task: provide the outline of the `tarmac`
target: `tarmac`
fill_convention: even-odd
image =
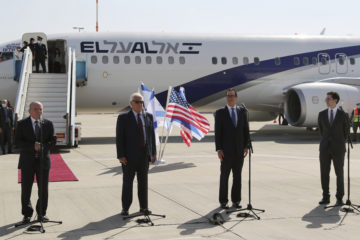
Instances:
[[[251,122],[250,126],[254,152],[251,156],[251,203],[254,208],[265,209],[263,213],[254,211],[261,219],[237,217],[239,212],[228,214],[219,208],[218,197],[220,166],[215,150],[212,113],[205,115],[211,123],[211,129],[207,136],[200,142],[195,139],[189,148],[183,143],[178,131],[173,131],[165,148],[164,156],[165,164],[151,165],[149,172],[149,208],[153,213],[166,215],[166,218],[151,216],[154,226],[136,221],[142,217],[124,220],[120,214],[121,208],[122,169],[116,157],[115,138],[115,126],[118,114],[79,114],[77,121],[82,122],[82,140],[77,148],[60,150],[62,157],[80,181],[49,183],[49,204],[47,215],[51,220],[60,220],[62,224],[44,223],[45,233],[27,231],[27,227],[14,228],[14,224],[21,220],[20,186],[17,181],[18,154],[0,155],[0,239],[172,239],[176,240],[217,239],[243,239],[250,240],[277,239],[314,239],[318,240],[359,239],[360,213],[343,213],[341,206],[327,209],[317,204],[321,197],[320,175],[318,155],[319,133],[289,126],[280,126],[271,122]],[[350,200],[355,204],[360,205],[360,151],[359,144],[355,143],[350,155],[351,193]],[[242,182],[242,206],[246,208],[249,201],[248,181],[249,173],[249,158],[247,157],[244,164]],[[330,184],[331,204],[335,203],[336,178],[332,167]],[[129,214],[137,213],[139,209],[135,179],[133,201]],[[220,225],[211,224],[210,220],[215,213],[220,213],[225,222]],[[347,159],[345,166],[345,202],[347,199]],[[33,206],[37,198],[37,188],[34,184],[32,198]]]

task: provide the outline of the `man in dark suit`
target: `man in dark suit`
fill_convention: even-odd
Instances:
[[[3,155],[4,154],[6,154],[5,149],[5,145],[7,144],[8,149],[8,153],[12,153],[12,133],[14,129],[13,118],[13,113],[12,109],[8,107],[8,101],[4,98],[1,103],[0,112],[0,142]]]
[[[122,165],[123,175],[122,198],[122,215],[127,216],[132,201],[133,181],[136,173],[138,184],[138,195],[140,206],[140,212],[145,213],[149,213],[148,206],[148,177],[149,161],[154,162],[156,159],[156,146],[152,115],[143,111],[143,99],[142,95],[138,93],[135,93],[130,96],[130,102],[131,110],[125,113],[119,115],[117,122],[116,133],[116,137],[117,157]]]
[[[29,109],[30,117],[19,121],[16,131],[16,145],[20,152],[18,168],[21,169],[21,198],[23,219],[23,223],[28,223],[33,213],[33,209],[30,200],[32,187],[34,179],[34,174],[36,174],[39,198],[36,205],[36,210],[39,221],[47,221],[46,213],[48,202],[48,186],[50,163],[50,148],[55,145],[56,141],[53,124],[51,121],[41,118],[43,111],[43,105],[39,102],[32,102]]]
[[[47,58],[47,50],[45,44],[42,43],[42,37],[38,36],[37,39],[38,41],[36,45],[35,46],[35,58],[36,72],[39,73],[39,64],[41,64],[43,72],[46,73],[46,68],[45,61]]]
[[[236,107],[237,93],[234,89],[228,89],[226,93],[227,106],[216,111],[215,116],[215,136],[216,150],[221,163],[220,185],[219,194],[219,200],[221,208],[226,209],[228,208],[227,201],[228,203],[228,180],[230,172],[232,170],[233,178],[233,183],[231,193],[231,198],[234,208],[241,208],[240,202],[241,200],[241,175],[244,159],[248,155],[249,130],[247,117],[243,108]]]
[[[318,204],[326,204],[330,203],[329,181],[330,177],[331,159],[333,163],[337,179],[336,205],[343,205],[344,187],[344,173],[343,169],[344,165],[344,158],[346,150],[345,146],[349,132],[349,119],[346,113],[341,109],[336,106],[340,99],[338,93],[334,92],[328,92],[326,98],[326,103],[329,108],[320,112],[318,116],[318,124],[321,136],[320,147],[319,146],[320,154],[321,186],[322,186],[322,199]]]

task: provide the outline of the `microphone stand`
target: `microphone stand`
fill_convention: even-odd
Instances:
[[[62,224],[62,221],[58,221],[46,220],[43,219],[44,215],[43,214],[43,180],[44,182],[43,175],[43,160],[44,162],[43,156],[44,152],[43,129],[43,120],[41,115],[40,117],[40,122],[39,120],[40,126],[40,155],[39,160],[40,170],[40,174],[39,179],[37,175],[37,179],[39,182],[39,207],[41,216],[38,216],[38,219],[32,221],[28,223],[23,223],[15,224],[15,227],[17,227],[30,224],[30,225],[27,229],[27,231],[38,231],[45,234],[45,230],[43,224],[47,222],[54,223]],[[40,223],[40,225],[33,225],[31,224],[36,224],[34,223]]]
[[[253,208],[252,204],[251,203],[251,156],[253,152],[252,142],[250,136],[249,137],[249,175],[248,186],[249,198],[249,202],[246,208],[239,209],[235,210],[229,210],[225,212],[227,213],[240,212],[248,210],[250,212],[245,213],[241,213],[237,214],[237,217],[244,217],[242,218],[252,217],[257,218],[255,219],[260,220],[260,218],[255,212],[255,211],[264,212],[266,211],[262,209]],[[249,130],[249,113],[247,109],[244,104],[241,104],[245,111],[246,111],[247,117],[247,124]],[[249,213],[251,212],[252,214]]]
[[[150,211],[151,210],[145,209],[147,210],[143,211],[127,216],[125,216],[124,215],[123,220],[130,219],[140,216],[141,216],[145,217],[141,219],[137,219],[136,222],[139,224],[143,223],[147,223],[151,225],[152,226],[154,226],[154,224],[151,219],[150,216],[153,216],[165,218],[167,216],[165,215],[155,214]],[[143,108],[142,111],[142,113],[144,118],[145,130],[145,138],[150,140],[151,138],[148,137],[147,128],[148,124],[147,123],[147,115]],[[146,154],[144,155],[148,155],[149,151],[148,150],[149,145],[146,143],[145,142],[145,146]],[[148,183],[146,187],[146,188],[148,192]],[[151,160],[151,158],[153,156],[149,156]],[[152,128],[153,130],[153,126],[151,126]],[[155,144],[157,143],[152,143]]]
[[[350,135],[350,126],[347,139],[349,141],[347,142],[348,148],[347,161],[348,159],[348,167],[347,171],[348,179],[348,189],[347,200],[344,206],[346,206],[341,209],[342,212],[350,213],[348,212],[354,212],[354,210],[360,212],[359,207],[360,209],[360,205],[353,205],[350,199],[350,145],[352,149],[353,148],[352,141]]]

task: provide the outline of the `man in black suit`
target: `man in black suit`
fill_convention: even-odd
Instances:
[[[338,93],[334,92],[328,92],[326,98],[326,103],[329,108],[320,112],[318,116],[318,124],[321,136],[320,147],[319,146],[320,154],[321,186],[322,186],[322,199],[318,204],[326,204],[330,203],[329,181],[330,177],[331,159],[333,163],[337,179],[336,205],[343,205],[344,187],[344,173],[343,169],[344,165],[344,158],[346,150],[345,146],[349,132],[349,119],[346,113],[341,109],[336,106],[340,99]]]
[[[23,219],[23,223],[28,223],[33,213],[33,210],[30,199],[35,172],[37,181],[39,198],[36,205],[36,211],[38,216],[38,220],[43,221],[47,221],[46,213],[48,202],[48,186],[50,163],[50,148],[54,146],[56,142],[56,138],[54,136],[54,127],[51,121],[41,118],[43,111],[43,105],[39,102],[32,102],[29,109],[30,117],[29,117],[18,122],[16,133],[16,145],[20,152],[18,168],[21,169],[21,198]]]
[[[156,146],[153,122],[153,117],[151,114],[143,112],[143,99],[142,95],[138,93],[135,93],[130,96],[130,105],[132,109],[126,113],[120,114],[117,121],[116,134],[117,157],[122,165],[123,175],[122,198],[122,215],[127,216],[132,201],[133,181],[136,173],[137,174],[138,188],[138,195],[140,206],[140,212],[145,213],[149,213],[148,206],[148,177],[149,161],[154,162],[156,159]]]
[[[8,107],[8,102],[5,98],[1,101],[0,114],[0,141],[2,152],[2,153],[6,155],[5,148],[6,143],[8,148],[8,153],[12,153],[12,140],[11,136],[14,129],[13,117],[13,113],[12,109]]]
[[[226,93],[227,106],[216,111],[215,116],[215,136],[216,150],[221,163],[220,185],[219,194],[219,200],[221,208],[226,209],[228,208],[227,201],[228,203],[228,180],[230,172],[232,170],[233,178],[233,183],[231,193],[231,198],[234,208],[241,208],[240,202],[241,200],[241,175],[244,159],[248,155],[249,130],[247,117],[244,109],[236,107],[237,93],[234,89],[228,89]]]
[[[35,46],[35,58],[36,72],[39,73],[39,64],[41,64],[43,72],[46,73],[46,68],[45,61],[47,58],[47,50],[45,44],[42,43],[42,37],[38,36],[37,39],[38,41],[36,45]]]

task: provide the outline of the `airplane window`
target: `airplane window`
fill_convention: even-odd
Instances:
[[[351,57],[350,60],[350,64],[353,65],[355,64],[355,58]]]
[[[124,59],[125,64],[129,64],[130,62],[130,57],[129,56],[125,56]]]
[[[280,65],[281,63],[281,59],[278,57],[275,58],[275,63],[276,65]]]
[[[168,58],[168,63],[170,64],[174,64],[174,57],[170,56]]]
[[[156,57],[156,60],[157,64],[162,64],[163,60],[161,56],[157,56],[159,57]]]
[[[226,57],[222,57],[221,60],[222,64],[227,64],[227,60]]]
[[[141,62],[141,57],[140,56],[136,56],[135,58],[135,62],[136,64],[140,64]]]
[[[309,58],[307,57],[303,57],[303,65],[309,65]]]
[[[345,59],[346,58],[342,55],[340,55],[338,59],[338,61],[340,65],[344,65]]]
[[[91,56],[91,63],[96,64],[97,62],[97,56]]]
[[[120,56],[114,56],[113,59],[113,63],[115,64],[119,64],[119,60],[120,62],[119,57]]]
[[[243,63],[244,65],[249,64],[249,58],[247,57],[243,57]]]
[[[212,57],[212,63],[216,65],[217,63],[217,58],[216,57]]]
[[[326,57],[322,57],[321,60],[322,65],[326,65],[327,64],[327,60]]]
[[[317,64],[317,57],[312,57],[312,64],[315,65]]]
[[[232,60],[233,64],[236,65],[238,64],[238,58],[237,57],[233,57]]]
[[[298,57],[294,57],[294,65],[300,65],[300,58]]]
[[[181,56],[179,59],[180,64],[185,64],[185,57]]]
[[[259,65],[260,64],[260,60],[259,57],[254,57],[254,63],[255,65]]]
[[[152,63],[152,59],[151,56],[146,56],[146,57],[145,61],[146,59],[146,64],[151,64]]]
[[[108,64],[108,56],[103,56],[102,59],[102,63],[104,64]]]

